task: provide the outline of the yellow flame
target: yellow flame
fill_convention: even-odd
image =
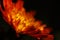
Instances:
[[[35,28],[35,31],[39,30],[40,31],[43,33],[44,33],[44,29],[46,26],[46,24],[43,24],[42,26],[42,22],[37,20],[38,21],[35,20],[34,15],[35,12],[34,11],[26,12],[24,7],[23,6],[23,1],[19,1],[15,4],[12,3],[12,0],[7,1],[9,0],[3,0],[3,4],[4,4],[5,11],[2,10],[0,6],[0,8],[3,14],[3,16],[4,20],[10,24],[12,24],[14,29],[15,29],[16,33],[20,33],[21,32],[26,33],[24,32],[28,33],[29,31],[27,30],[31,30],[31,31],[33,30],[29,28]],[[46,30],[46,32],[47,32],[47,31]]]

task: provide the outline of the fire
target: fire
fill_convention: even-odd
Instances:
[[[43,35],[47,35],[48,37],[42,40],[53,40],[53,35],[49,34],[50,32],[50,31],[47,27],[46,29],[46,24],[42,24],[42,22],[38,20],[35,19],[34,16],[36,12],[34,11],[26,12],[24,6],[23,8],[23,3],[25,3],[21,0],[18,0],[17,3],[13,3],[12,0],[3,0],[3,4],[5,9],[3,12],[2,8],[0,8],[2,12],[4,20],[11,25],[12,25],[12,26],[16,32],[17,34],[22,32],[23,34],[27,34],[36,38],[39,40],[42,38],[39,38]]]

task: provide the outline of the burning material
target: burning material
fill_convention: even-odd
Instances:
[[[40,40],[43,35],[48,37],[44,38],[41,39],[43,40],[53,40],[53,35],[49,34],[50,32],[51,31],[47,28],[45,28],[46,26],[46,24],[42,24],[42,22],[38,20],[36,21],[34,18],[35,11],[26,12],[24,6],[23,8],[23,3],[25,3],[21,0],[18,0],[17,3],[13,3],[12,0],[3,0],[3,4],[5,9],[4,12],[1,8],[1,12],[2,10],[4,20],[11,25],[12,25],[12,26],[16,32],[17,34],[22,32],[22,34],[27,34],[38,39],[39,40]]]

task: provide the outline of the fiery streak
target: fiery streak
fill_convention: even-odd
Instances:
[[[3,11],[0,5],[1,12],[2,10],[4,20],[10,24],[10,26],[11,24],[14,29],[15,29],[16,33],[18,33],[22,32],[23,34],[27,34],[36,38],[39,40],[42,38],[39,38],[43,35],[47,35],[47,38],[43,38],[43,40],[53,40],[53,35],[49,34],[50,32],[51,31],[47,28],[45,28],[46,26],[46,24],[42,24],[42,22],[38,20],[36,21],[34,18],[35,11],[26,12],[24,6],[23,8],[23,3],[25,3],[21,0],[18,0],[17,3],[12,3],[12,0],[3,0],[3,3],[5,10]],[[36,33],[37,33],[37,34],[36,35]]]

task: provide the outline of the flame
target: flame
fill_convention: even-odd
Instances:
[[[4,20],[11,25],[12,25],[12,26],[16,32],[17,34],[22,32],[23,34],[27,34],[36,38],[39,40],[42,38],[39,38],[43,35],[47,35],[47,38],[42,39],[45,40],[53,40],[53,35],[49,34],[50,32],[51,31],[47,28],[45,28],[46,26],[46,24],[42,24],[42,21],[36,20],[34,17],[34,16],[36,12],[37,11],[34,11],[26,12],[24,7],[23,6],[24,2],[22,0],[18,0],[17,3],[13,3],[12,0],[3,0],[3,4],[5,9],[4,12],[0,6],[0,8],[2,12]]]

